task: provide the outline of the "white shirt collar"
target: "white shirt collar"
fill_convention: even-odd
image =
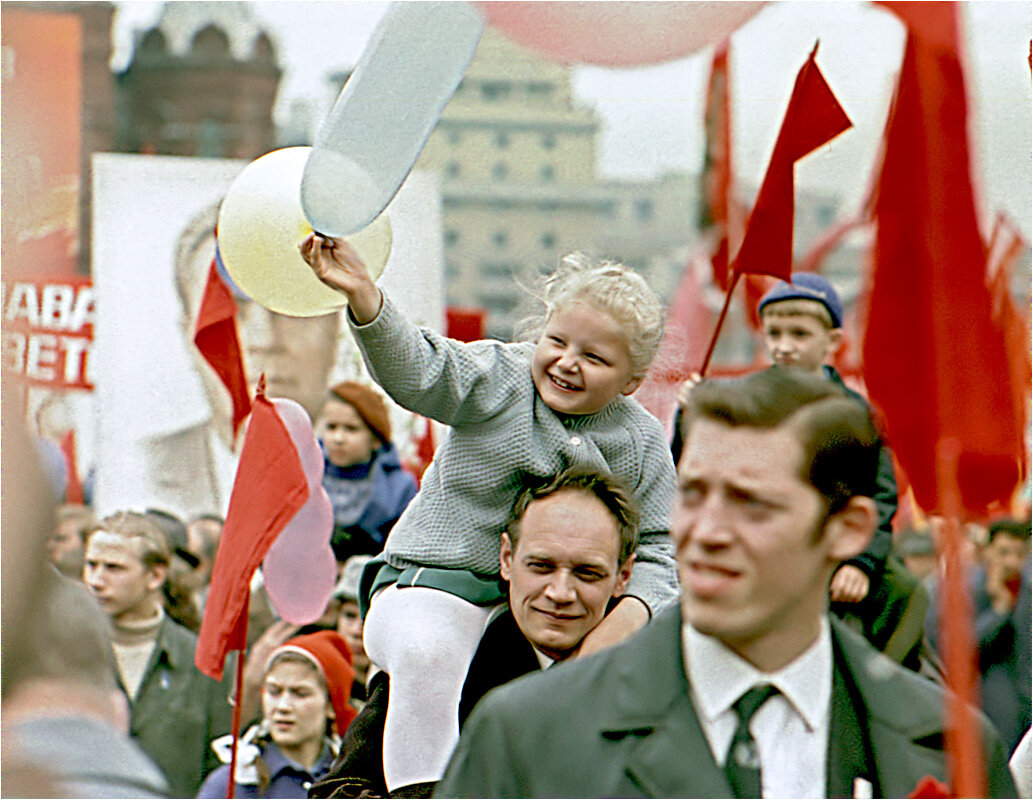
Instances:
[[[727,710],[747,691],[755,685],[769,683],[776,687],[800,716],[809,731],[819,727],[828,711],[831,698],[833,657],[829,621],[823,618],[818,638],[807,650],[783,668],[771,673],[764,673],[740,657],[715,638],[702,634],[688,623],[683,623],[683,647],[685,668],[693,698],[699,713],[710,723]]]

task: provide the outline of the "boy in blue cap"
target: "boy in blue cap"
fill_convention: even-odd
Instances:
[[[892,520],[898,506],[897,489],[890,450],[883,445],[880,452],[877,492],[874,497],[879,515],[879,524],[867,549],[856,557],[842,564],[831,579],[830,590],[833,611],[858,623],[871,643],[916,670],[920,664],[921,632],[909,622],[923,615],[929,598],[906,573],[902,564],[887,565],[892,543]],[[769,356],[775,364],[817,374],[841,387],[846,394],[867,405],[865,398],[845,385],[839,373],[828,363],[842,342],[843,309],[839,296],[828,280],[814,273],[794,273],[790,282],[780,282],[761,299],[758,308]],[[677,463],[681,448],[680,409],[676,418],[672,450]],[[678,390],[681,402],[700,380],[700,376],[694,375]]]

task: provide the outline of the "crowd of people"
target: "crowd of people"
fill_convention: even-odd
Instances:
[[[892,455],[865,400],[828,364],[842,337],[843,308],[833,286],[818,275],[799,274],[773,288],[758,306],[772,367],[733,380],[692,377],[680,388],[674,437],[631,396],[647,374],[663,335],[662,305],[643,279],[621,264],[570,255],[539,286],[543,310],[517,342],[458,342],[409,322],[372,280],[347,242],[313,234],[301,244],[302,255],[322,281],[347,296],[349,327],[375,385],[350,380],[328,386],[313,422],[325,458],[324,486],[333,504],[338,583],[322,616],[303,628],[278,619],[257,573],[251,584],[248,654],[239,698],[229,669],[220,683],[195,668],[194,652],[224,520],[209,512],[185,519],[160,508],[127,509],[98,519],[87,505],[59,505],[52,515],[16,519],[40,539],[15,553],[26,567],[12,590],[28,609],[4,644],[4,770],[9,796],[188,797],[236,797],[905,797],[933,786],[950,793],[941,640],[942,574],[939,519],[895,531],[898,496]],[[1030,796],[1030,521],[1028,515],[970,524],[964,539],[982,692],[970,722],[980,735],[986,797]],[[420,480],[403,468],[384,398],[450,427]],[[4,496],[42,499],[43,471],[12,477],[4,470]],[[230,728],[235,704],[242,722],[235,758]]]

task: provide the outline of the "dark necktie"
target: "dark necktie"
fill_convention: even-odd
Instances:
[[[774,686],[767,684],[752,688],[736,701],[732,707],[738,717],[738,724],[729,747],[725,763],[725,771],[736,798],[761,798],[761,778],[759,754],[756,743],[749,730],[749,722],[756,711],[770,698],[779,692]]]

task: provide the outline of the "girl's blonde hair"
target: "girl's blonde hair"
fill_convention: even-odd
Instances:
[[[621,263],[607,260],[594,260],[582,253],[576,252],[563,257],[554,273],[541,279],[533,294],[544,306],[544,313],[524,320],[517,328],[517,338],[537,340],[553,314],[575,302],[588,304],[612,317],[621,327],[624,332],[632,366],[632,378],[641,378],[645,376],[661,342],[665,316],[661,301],[640,275]]]

